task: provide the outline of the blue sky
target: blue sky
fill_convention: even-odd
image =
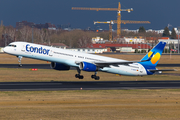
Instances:
[[[124,0],[118,1],[120,0],[110,0],[112,1],[106,0],[0,0],[0,20],[3,20],[5,26],[10,25],[16,26],[15,25],[16,22],[26,20],[30,22],[39,23],[43,23],[50,22],[56,25],[59,24],[66,24],[70,23],[73,28],[80,28],[84,29],[88,27],[94,28],[93,21],[104,21],[113,20],[117,19],[117,11],[87,11],[71,10],[71,7],[93,7],[114,8],[118,8],[118,2],[121,2],[123,9],[133,8],[135,10],[130,13],[126,12],[122,12],[122,20],[150,21],[152,24],[136,24],[122,25],[122,28],[133,29],[137,29],[141,26],[143,26],[147,29],[162,29],[170,23],[172,27],[176,27],[180,26],[180,0]],[[100,28],[108,29],[108,25],[99,24]],[[116,25],[114,25],[113,28],[116,29]]]

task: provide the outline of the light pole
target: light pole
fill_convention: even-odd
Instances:
[[[7,46],[7,34],[4,34],[5,42],[5,46]]]
[[[33,42],[33,30],[34,26],[32,26],[32,44]]]

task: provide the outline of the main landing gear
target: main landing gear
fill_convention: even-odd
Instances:
[[[77,68],[78,74],[75,75],[76,78],[83,79],[85,77],[82,75],[80,75],[81,71],[79,68]]]
[[[99,76],[96,76],[97,72],[96,71],[94,75],[91,75],[91,78],[97,80],[101,79],[100,78]]]
[[[23,57],[21,56],[17,56],[19,60],[18,59],[19,65],[19,67],[22,67],[21,60]]]
[[[76,78],[83,79],[85,77],[82,75],[80,75],[81,71],[78,67],[77,70],[78,74],[75,75]],[[97,80],[101,79],[100,78],[99,76],[96,76],[97,72],[96,71],[94,75],[91,75],[91,78]]]

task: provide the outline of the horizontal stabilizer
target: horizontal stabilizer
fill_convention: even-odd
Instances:
[[[153,70],[149,69],[147,70],[150,72],[156,72],[169,71],[178,71],[174,69],[165,69],[160,70],[156,69],[158,70],[151,69]]]

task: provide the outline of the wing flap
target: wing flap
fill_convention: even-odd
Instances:
[[[116,66],[121,65],[125,65],[134,63],[136,61],[124,61],[120,62],[94,62],[94,64],[98,65],[96,66],[107,67],[111,65]]]
[[[120,61],[114,62],[94,62],[94,64],[98,65],[96,66],[107,67],[111,65],[115,66],[122,65],[126,65],[134,63],[143,62],[150,61],[151,60],[153,55],[155,54],[153,53],[147,60],[135,61],[122,61],[118,62]]]

